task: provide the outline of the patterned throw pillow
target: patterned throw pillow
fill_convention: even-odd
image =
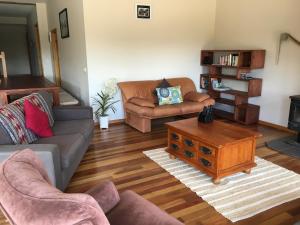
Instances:
[[[49,119],[49,123],[51,127],[54,125],[54,120],[53,116],[52,111],[49,107],[46,101],[42,96],[40,93],[34,93],[29,95],[15,101],[10,104],[16,105],[24,114],[24,104],[25,100],[29,100],[32,104],[36,106],[42,111],[46,113],[47,113]]]
[[[46,102],[42,96],[38,93],[35,93],[20,99],[10,104],[0,107],[0,122],[2,126],[6,131],[9,135],[14,144],[28,144],[33,142],[38,139],[36,135],[33,132],[26,128],[25,123],[24,107],[24,103],[25,99],[26,99],[36,106],[48,115],[49,123],[52,127],[54,123],[54,120],[51,112]]]
[[[9,104],[4,106],[0,107],[0,122],[2,126],[6,131],[9,135],[14,144],[28,144],[33,142],[37,140],[38,139],[36,135],[28,129],[26,128],[25,123],[25,119],[23,111],[17,106],[14,104]]]
[[[180,86],[175,86],[177,87],[159,88],[156,89],[158,98],[159,100],[159,105],[176,104],[184,102],[182,96]]]

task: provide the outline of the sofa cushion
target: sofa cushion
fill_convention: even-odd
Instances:
[[[153,92],[154,95],[157,96],[157,90],[156,89],[159,88],[159,89],[162,88],[166,88],[171,87],[171,86],[168,81],[164,78],[157,86],[154,91]]]
[[[159,105],[177,104],[183,102],[183,100],[180,86],[174,86],[176,87],[162,88],[157,88],[157,93]]]
[[[122,224],[131,225],[183,225],[183,224],[165,212],[160,209],[152,203],[146,200],[132,191],[126,191],[120,194],[121,199],[118,205],[112,210],[110,212],[107,217],[111,225],[118,225]]]
[[[53,133],[50,126],[49,121],[48,115],[30,102],[31,101],[25,100],[24,104],[25,120],[26,128],[30,129],[33,132],[40,137],[49,137],[53,136]]]
[[[151,100],[135,97],[134,97],[130,99],[129,102],[138,106],[145,107],[154,108],[155,106],[155,105]]]
[[[139,106],[131,103],[126,103],[125,107],[126,109],[126,111],[134,113],[140,116],[151,117],[152,117],[154,108],[144,107]]]
[[[204,107],[207,106],[212,105],[214,104],[214,100],[210,98],[200,102],[184,101],[183,103],[171,105],[167,105],[157,106],[154,108],[142,107],[135,105],[131,103],[126,103],[125,108],[126,106],[126,111],[145,117],[154,118],[165,117],[192,113],[201,112]]]
[[[23,107],[21,110],[19,106],[18,106],[14,104],[7,104],[9,105],[0,106],[0,120],[1,126],[10,137],[13,143],[16,144],[26,144],[31,143],[37,140],[37,137],[33,132],[26,128],[25,123],[25,119],[23,111]]]
[[[92,134],[94,126],[94,121],[90,119],[85,119],[81,120],[77,120],[61,121],[55,121],[55,123],[52,129],[55,136],[72,134],[77,133],[79,133],[83,135],[86,139]]]
[[[197,102],[201,102],[205,100],[210,98],[210,96],[209,95],[205,93],[201,93],[193,91],[192,91],[188,93],[184,96],[184,100]]]
[[[80,156],[80,158],[82,154],[79,154],[80,151],[81,153],[86,151],[85,147],[84,149],[85,140],[82,134],[78,133],[76,134],[64,135],[49,137],[51,138],[42,138],[35,142],[35,144],[55,144],[59,147],[61,155],[61,165],[63,169],[67,168],[74,162],[76,158]]]
[[[202,111],[205,105],[203,102],[198,102],[186,101],[181,104],[181,113],[184,114],[193,113],[197,113]]]
[[[31,102],[33,104],[37,106],[43,111],[46,113],[47,113],[50,125],[52,127],[54,123],[54,119],[52,109],[53,108],[49,106],[50,103],[48,98],[45,99],[41,93],[33,93],[29,95],[15,101],[10,104],[17,106],[23,113],[24,111],[24,101],[27,100]],[[44,94],[44,96],[48,96],[46,95]],[[47,99],[47,102],[46,100]]]
[[[180,115],[181,113],[181,107],[182,103],[179,104],[169,105],[156,106],[158,107],[154,108],[152,116],[155,117],[164,117],[169,116]]]
[[[4,127],[3,126],[1,122],[0,124],[0,145],[9,145],[14,144],[8,133]]]

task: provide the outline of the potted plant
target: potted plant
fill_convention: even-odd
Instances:
[[[100,129],[107,129],[109,125],[109,118],[108,111],[110,110],[114,113],[117,111],[114,105],[120,100],[114,100],[114,97],[117,92],[117,83],[116,79],[110,79],[105,83],[104,87],[105,88],[99,92],[101,93],[97,93],[96,97],[93,97],[93,106],[96,106],[95,115],[98,119],[99,121]]]

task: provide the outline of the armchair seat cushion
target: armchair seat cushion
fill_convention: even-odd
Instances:
[[[51,138],[42,138],[35,142],[37,144],[55,144],[59,147],[61,155],[61,165],[62,169],[65,169],[71,166],[74,161],[76,161],[77,157],[81,157],[84,153],[86,150],[84,147],[85,140],[82,134],[77,133],[77,134],[64,135],[49,137]]]
[[[120,197],[118,192],[113,182],[109,181],[106,181],[94,187],[86,192],[86,194],[88,194],[92,196],[98,203],[101,208],[104,212],[105,213],[107,213],[117,205],[120,200]]]
[[[67,135],[71,134],[78,133],[82,134],[86,139],[92,134],[94,126],[94,121],[91,119],[84,119],[83,120],[79,120],[59,121],[55,121],[55,123],[52,129],[54,134],[54,135],[58,136],[63,135]]]
[[[121,225],[119,224],[128,225],[135,225],[133,224],[140,225],[183,225],[183,224],[163,211],[156,206],[150,202],[142,198],[142,197],[131,191],[126,191],[120,194],[121,199],[117,206],[106,215],[111,225]]]

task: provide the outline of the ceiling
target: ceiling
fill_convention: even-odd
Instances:
[[[34,9],[35,11],[35,5],[23,4],[16,4],[0,3],[0,17],[26,17],[33,12]]]

